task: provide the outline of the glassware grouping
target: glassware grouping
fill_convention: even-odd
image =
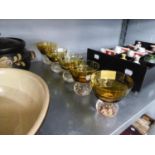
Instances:
[[[84,60],[80,54],[73,52],[68,52],[67,49],[58,47],[57,43],[51,42],[41,42],[37,43],[37,45],[38,50],[43,54],[44,60],[43,58],[44,63],[52,65],[51,66],[51,70],[56,73],[62,73],[62,77],[64,81],[70,83],[75,82],[73,88],[74,92],[78,95],[83,96],[89,95],[92,89],[95,95],[98,99],[96,103],[96,108],[97,112],[106,117],[114,117],[118,113],[119,107],[117,103],[124,97],[129,93],[133,86],[133,81],[131,77],[123,73],[115,71],[109,70],[100,70],[100,66],[98,62],[88,60]]]

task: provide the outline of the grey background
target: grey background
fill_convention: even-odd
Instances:
[[[53,20],[55,19],[49,20],[2,20],[1,18],[0,23],[0,33],[4,36],[8,36],[22,38],[26,41],[28,49],[29,48],[34,48],[36,52],[37,51],[35,48],[34,43],[44,40],[57,42],[60,46],[65,47],[69,49],[78,51],[79,52],[85,52],[88,47],[92,48],[111,47],[115,46],[119,43],[119,39],[121,30],[122,20],[67,20],[63,19],[57,20]],[[37,57],[39,60],[41,56],[40,56],[38,52]]]
[[[141,40],[143,41],[155,43],[155,20],[148,20],[144,19],[146,20],[129,20],[128,27],[127,31],[125,44],[134,43],[135,40]]]

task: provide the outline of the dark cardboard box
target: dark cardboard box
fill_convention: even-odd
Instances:
[[[135,62],[128,61],[121,59],[120,58],[116,56],[112,56],[102,53],[99,51],[92,49],[88,48],[87,53],[87,58],[88,60],[92,60],[98,62],[100,65],[100,69],[104,69],[120,71],[120,72],[127,73],[133,78],[134,82],[134,86],[132,90],[132,91],[137,92],[139,92],[142,88],[149,84],[151,84],[154,80],[155,82],[155,67],[149,68],[143,65],[134,63]]]

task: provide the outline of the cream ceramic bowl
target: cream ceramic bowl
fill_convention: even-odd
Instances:
[[[5,135],[33,134],[35,134],[43,121],[44,118],[47,112],[48,107],[49,103],[49,91],[47,86],[43,79],[41,78],[37,75],[28,71],[18,69],[4,68],[6,69],[2,68],[0,70],[0,134]]]

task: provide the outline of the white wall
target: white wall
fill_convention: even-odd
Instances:
[[[108,47],[112,47],[118,44],[121,28],[122,20],[63,20],[28,20],[2,20],[1,18],[0,23],[0,33],[4,36],[8,37],[8,36],[21,38],[25,40],[27,44],[26,46],[29,48],[37,50],[35,47],[35,43],[39,41],[45,40],[54,41],[58,43],[61,46],[81,52],[86,52],[87,47],[93,48]],[[40,59],[40,55],[38,53],[38,59]]]

